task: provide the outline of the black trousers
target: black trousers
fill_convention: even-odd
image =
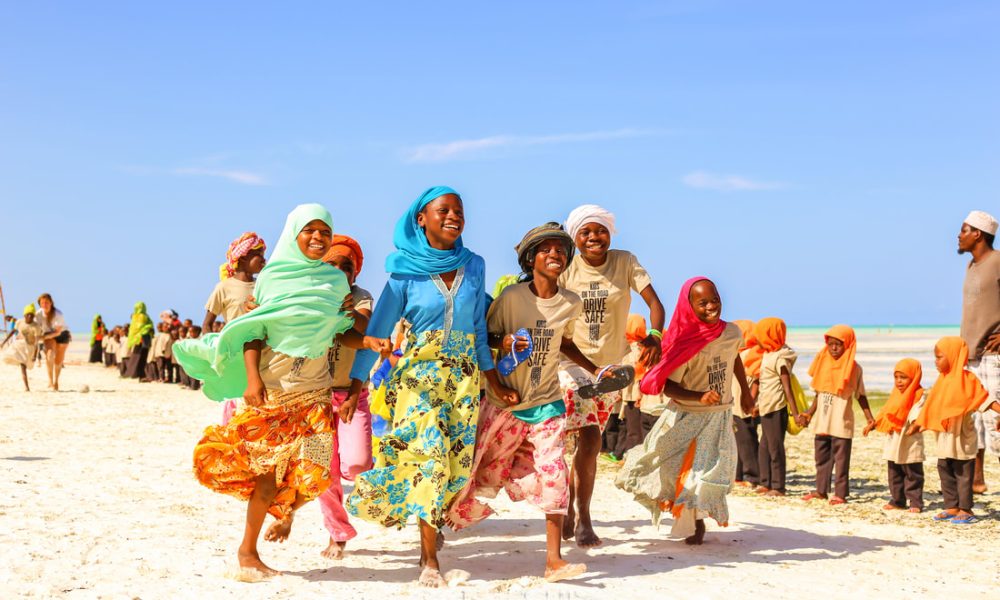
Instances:
[[[623,453],[641,444],[645,436],[642,426],[642,412],[637,406],[635,402],[628,402],[625,407],[625,431]]]
[[[659,418],[659,415],[653,415],[645,413],[640,413],[640,424],[643,440],[646,438],[656,422]]]
[[[782,493],[786,493],[786,456],[784,443],[788,418],[788,410],[787,407],[760,417],[760,424],[761,432],[758,451],[759,484],[767,489],[778,491]]]
[[[602,451],[611,454],[617,458],[621,458],[620,448],[624,445],[625,433],[625,424],[617,413],[612,413],[609,417],[602,435]]]
[[[973,506],[973,494],[972,490],[974,473],[975,459],[963,460],[947,458],[940,458],[937,463],[945,509],[959,509],[970,513]]]
[[[849,475],[852,440],[825,435],[816,435],[815,440],[816,491],[825,497],[830,493],[831,482],[834,478],[834,494],[841,498],[846,498],[849,493]]]
[[[755,417],[741,418],[733,416],[734,432],[737,445],[737,454],[736,481],[745,481],[755,485],[759,484],[759,461],[758,457],[759,447],[758,429],[759,419]]]
[[[899,508],[905,508],[907,499],[911,508],[923,509],[923,500],[922,496],[924,483],[923,463],[900,464],[888,460],[888,481],[891,499],[890,503]]]

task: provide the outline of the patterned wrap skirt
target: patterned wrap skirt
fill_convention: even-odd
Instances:
[[[194,451],[194,472],[200,483],[214,491],[248,501],[254,491],[256,477],[274,471],[277,493],[268,512],[279,520],[288,516],[297,496],[309,501],[315,499],[329,486],[331,474],[329,469],[335,429],[333,425],[330,392],[328,388],[302,392],[267,391],[267,401],[263,407],[243,406],[226,424],[209,426]]]
[[[726,497],[732,486],[736,464],[736,446],[732,423],[732,411],[728,409],[714,412],[687,412],[668,405],[642,443],[626,453],[615,483],[620,488],[634,495],[636,500],[650,511],[654,525],[658,525],[662,511],[670,511],[674,517],[673,536],[685,537],[694,533],[694,521],[709,516],[722,526],[728,525],[729,515]]]
[[[384,526],[402,528],[412,515],[438,528],[445,524],[446,511],[454,498],[468,482],[472,466],[480,397],[480,376],[473,335],[453,330],[445,342],[442,330],[433,330],[410,335],[406,352],[389,375],[385,401],[391,415],[390,427],[380,439],[373,469],[357,476],[354,490],[347,499],[348,510],[353,515]]]

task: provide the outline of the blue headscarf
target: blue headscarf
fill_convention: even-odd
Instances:
[[[423,208],[442,195],[450,194],[459,195],[456,191],[446,186],[437,186],[428,189],[414,201],[408,210],[397,222],[394,235],[394,245],[398,249],[386,258],[386,270],[390,273],[404,275],[430,275],[451,272],[467,264],[475,254],[465,248],[460,236],[456,241],[453,250],[440,250],[429,246],[425,232],[417,225],[417,216]]]

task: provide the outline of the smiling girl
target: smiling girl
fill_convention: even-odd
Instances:
[[[664,310],[647,272],[631,252],[611,248],[611,237],[615,232],[615,216],[598,205],[583,205],[573,210],[567,218],[565,228],[579,251],[559,280],[560,286],[580,296],[583,302],[583,314],[574,334],[574,343],[590,361],[601,367],[620,364],[629,352],[626,329],[633,291],[638,292],[649,307],[651,328],[640,344],[642,349],[638,362],[649,366],[659,361],[661,330],[665,319]],[[567,431],[571,438],[569,445],[575,449],[570,477],[570,509],[564,524],[563,539],[575,538],[579,547],[594,547],[602,544],[592,527],[590,510],[602,433],[612,408],[622,397],[621,390],[588,399],[583,398],[575,391],[594,382],[594,376],[566,357],[560,367],[560,380],[567,402]]]
[[[705,532],[704,517],[709,516],[722,526],[728,526],[727,494],[732,487],[736,460],[736,444],[732,426],[733,384],[739,385],[743,412],[749,412],[753,406],[744,368],[738,353],[744,339],[738,326],[721,320],[722,301],[714,283],[702,276],[687,280],[681,290],[669,327],[664,337],[662,359],[643,377],[640,388],[644,394],[664,394],[671,400],[642,444],[626,453],[623,466],[616,479],[616,486],[634,495],[636,500],[651,512],[654,525],[658,524],[662,510],[670,510],[674,518],[672,536],[685,537],[688,544],[702,544]]]
[[[208,426],[194,453],[195,474],[205,487],[248,501],[244,537],[238,551],[239,566],[260,577],[278,574],[261,560],[256,546],[266,513],[275,517],[286,536],[295,510],[322,493],[329,486],[332,438],[335,433],[330,402],[332,380],[327,353],[337,338],[349,346],[388,352],[389,341],[366,338],[351,328],[352,318],[340,308],[350,289],[345,274],[322,261],[332,239],[332,220],[328,211],[318,204],[300,205],[290,213],[269,264],[261,271],[254,293],[259,307],[227,323],[222,332],[180,342],[174,348],[178,361],[190,375],[205,382],[204,393],[215,401],[242,395],[244,403],[226,426]]]

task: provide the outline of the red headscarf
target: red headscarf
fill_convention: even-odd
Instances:
[[[250,251],[259,249],[266,250],[265,241],[254,232],[246,232],[231,243],[227,252],[225,268],[228,277],[232,277],[238,267],[238,263],[241,258],[247,255]]]
[[[894,386],[888,400],[879,412],[876,418],[876,427],[878,431],[885,433],[900,432],[905,424],[912,406],[919,400],[924,391],[921,386],[922,370],[921,364],[917,360],[910,358],[904,358],[895,365],[894,372],[902,372],[910,378],[910,383],[902,392]]]
[[[332,243],[323,259],[326,262],[330,262],[334,256],[346,256],[352,261],[355,270],[354,275],[356,278],[361,272],[364,259],[364,255],[358,242],[349,236],[338,234],[333,234]]]
[[[687,280],[681,288],[675,309],[661,344],[662,352],[660,362],[648,371],[640,383],[640,390],[646,395],[657,395],[661,393],[670,374],[693,357],[703,348],[722,334],[727,324],[722,319],[711,325],[700,320],[695,314],[690,302],[691,288],[700,281],[711,281],[705,277],[698,276]]]

